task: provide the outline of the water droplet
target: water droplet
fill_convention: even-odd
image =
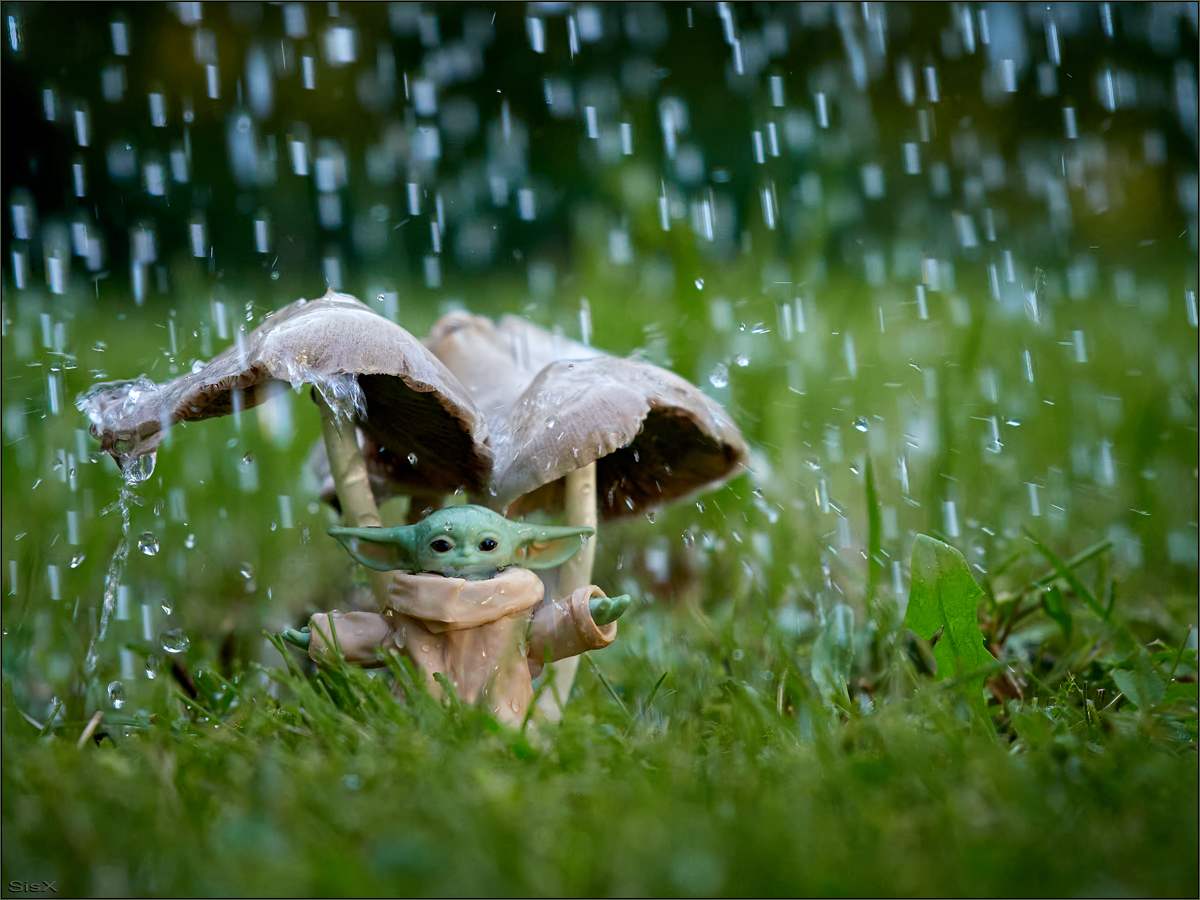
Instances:
[[[166,615],[171,615],[173,608],[172,600],[169,598],[163,598],[161,603],[161,607]]]
[[[250,562],[242,562],[239,567],[239,572],[243,578],[248,580],[252,578],[254,573],[253,566]]]
[[[193,549],[195,545],[195,537],[194,533],[189,533],[185,541],[185,547],[188,549]]]
[[[683,532],[683,542],[686,547],[690,547],[694,545],[695,539],[693,535],[690,530],[688,530]]]
[[[646,514],[647,521],[654,525],[656,519],[656,512],[651,511]]]
[[[70,564],[71,569],[77,568],[86,558],[84,553],[77,553],[72,556]]]
[[[126,483],[132,486],[146,481],[153,473],[157,453],[153,451],[140,456],[125,460],[122,465],[122,473]]]
[[[152,532],[146,531],[138,538],[138,547],[141,552],[148,556],[155,556],[159,549],[159,545],[155,536]]]
[[[272,520],[269,527],[272,532],[276,531],[278,528],[278,521]]]
[[[697,290],[703,290],[705,282],[703,278],[697,278],[694,283]]]
[[[719,362],[713,369],[709,376],[709,381],[714,387],[723,388],[727,386],[729,381],[727,365]]]
[[[869,427],[866,417],[860,416],[853,421],[853,427],[860,432],[867,432]]]
[[[410,452],[407,456],[407,460],[411,466],[416,466],[418,462],[418,458],[416,454]]]
[[[108,696],[114,708],[119,709],[125,704],[124,688],[120,681],[113,681],[108,686],[107,690]]]
[[[188,648],[191,643],[180,627],[163,632],[160,636],[160,643],[162,647],[167,653],[176,654],[183,652]]]
[[[254,456],[252,452],[248,452],[243,456],[242,461],[243,465],[250,466],[254,461]]]
[[[63,463],[62,459],[55,459],[52,468],[56,471],[62,467]]]
[[[813,456],[808,458],[806,462],[808,467],[813,471],[819,471],[821,468],[821,460],[817,457]]]
[[[1004,423],[1009,426],[1016,427],[1022,423],[1016,419],[1009,419]]]
[[[744,354],[740,354],[736,357],[735,361],[738,367],[746,367],[749,365],[750,359],[748,355]]]
[[[556,422],[555,418],[551,418],[547,420],[546,426],[548,430],[553,428],[555,426]]]
[[[851,464],[849,468],[852,474],[858,475],[861,472],[857,464]]]
[[[145,664],[145,673],[147,678],[152,680],[156,678],[159,661],[157,657],[153,654],[147,656]]]

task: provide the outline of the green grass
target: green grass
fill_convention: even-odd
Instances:
[[[476,709],[392,700],[389,672],[299,670],[262,636],[344,602],[356,575],[303,468],[320,423],[305,394],[282,400],[294,433],[274,441],[261,412],[176,429],[130,509],[127,598],[88,668],[107,570],[122,533],[112,461],[81,461],[72,399],[102,368],[110,379],[187,368],[213,318],[207,304],[133,309],[112,298],[6,299],[5,356],[2,882],[56,880],[61,894],[342,895],[1185,895],[1197,893],[1196,651],[1183,649],[1196,617],[1196,563],[1178,548],[1196,536],[1195,336],[1173,306],[1163,315],[1099,295],[1073,302],[1050,274],[1043,322],[1006,314],[972,283],[950,298],[932,294],[928,321],[904,298],[829,277],[806,306],[807,331],[783,341],[777,297],[748,259],[719,272],[679,269],[664,292],[619,273],[582,274],[552,298],[530,305],[521,285],[493,284],[476,312],[520,311],[577,335],[577,294],[591,298],[596,344],[621,354],[637,350],[713,390],[755,446],[755,472],[693,502],[601,531],[595,581],[635,597],[616,643],[584,664],[565,722],[522,734],[502,729]],[[915,534],[930,534],[960,549],[980,586],[979,627],[1003,664],[985,678],[934,677],[934,648],[901,626]],[[69,360],[41,346],[41,312],[66,324]],[[417,294],[400,322],[420,336],[439,311]],[[260,314],[295,298],[245,295],[230,304]],[[1086,330],[1088,362],[1064,345],[1075,328]],[[731,384],[717,389],[707,378],[718,362],[728,366]],[[61,378],[60,413],[51,411],[46,377]],[[189,645],[169,654],[162,635],[179,628]],[[138,551],[138,536],[150,531],[160,547],[153,557]],[[1030,349],[1036,380],[1025,381],[1020,350]],[[988,450],[993,414],[1005,446]],[[96,711],[105,713],[91,736],[76,746]],[[399,522],[404,502],[394,500],[383,517]],[[116,710],[107,690],[116,681],[125,699]]]

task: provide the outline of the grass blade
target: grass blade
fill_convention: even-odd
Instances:
[[[1110,621],[1110,610],[1105,610],[1092,593],[1083,583],[1075,573],[1072,567],[1066,563],[1048,547],[1026,530],[1026,537],[1032,541],[1040,553],[1049,561],[1056,571],[1056,575],[1048,580],[1052,581],[1061,576],[1079,597],[1104,621]],[[1073,563],[1077,566],[1086,560]]]

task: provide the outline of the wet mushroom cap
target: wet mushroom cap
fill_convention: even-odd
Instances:
[[[157,386],[144,376],[135,381],[100,384],[77,402],[92,420],[91,431],[119,462],[155,451],[169,426],[249,409],[292,385],[313,384],[336,411],[351,416],[370,440],[396,461],[391,480],[437,491],[480,490],[487,482],[492,460],[487,443],[487,424],[460,383],[416,338],[353,297],[331,291],[317,301],[300,300],[274,313],[263,324],[198,370]]]
[[[515,513],[561,503],[562,476],[594,461],[597,465],[597,497],[600,519],[611,520],[636,515],[724,482],[744,469],[749,451],[736,426],[719,405],[681,377],[644,361],[602,357],[589,360],[554,363],[544,369],[508,413],[506,432],[496,441],[497,475],[493,483],[498,505],[515,504],[509,511]]]
[[[735,424],[718,404],[682,377],[646,362],[614,357],[509,315],[496,324],[485,318],[456,311],[436,322],[426,343],[468,389],[489,422],[496,462],[487,503],[515,514],[560,506],[565,474],[596,461],[599,514],[603,520],[628,517],[722,483],[745,469],[749,451]]]

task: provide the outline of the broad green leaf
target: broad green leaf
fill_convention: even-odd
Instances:
[[[1145,659],[1137,659],[1134,669],[1114,669],[1111,674],[1114,682],[1126,697],[1141,710],[1147,710],[1162,703],[1166,694],[1166,684]]]
[[[978,606],[983,592],[970,573],[965,559],[958,550],[926,535],[918,535],[914,542],[911,559],[911,592],[904,625],[928,641],[941,628],[943,633],[934,648],[938,681],[994,665],[995,660],[985,648],[983,636],[978,627]],[[968,694],[977,712],[987,714],[981,696],[972,687]]]

